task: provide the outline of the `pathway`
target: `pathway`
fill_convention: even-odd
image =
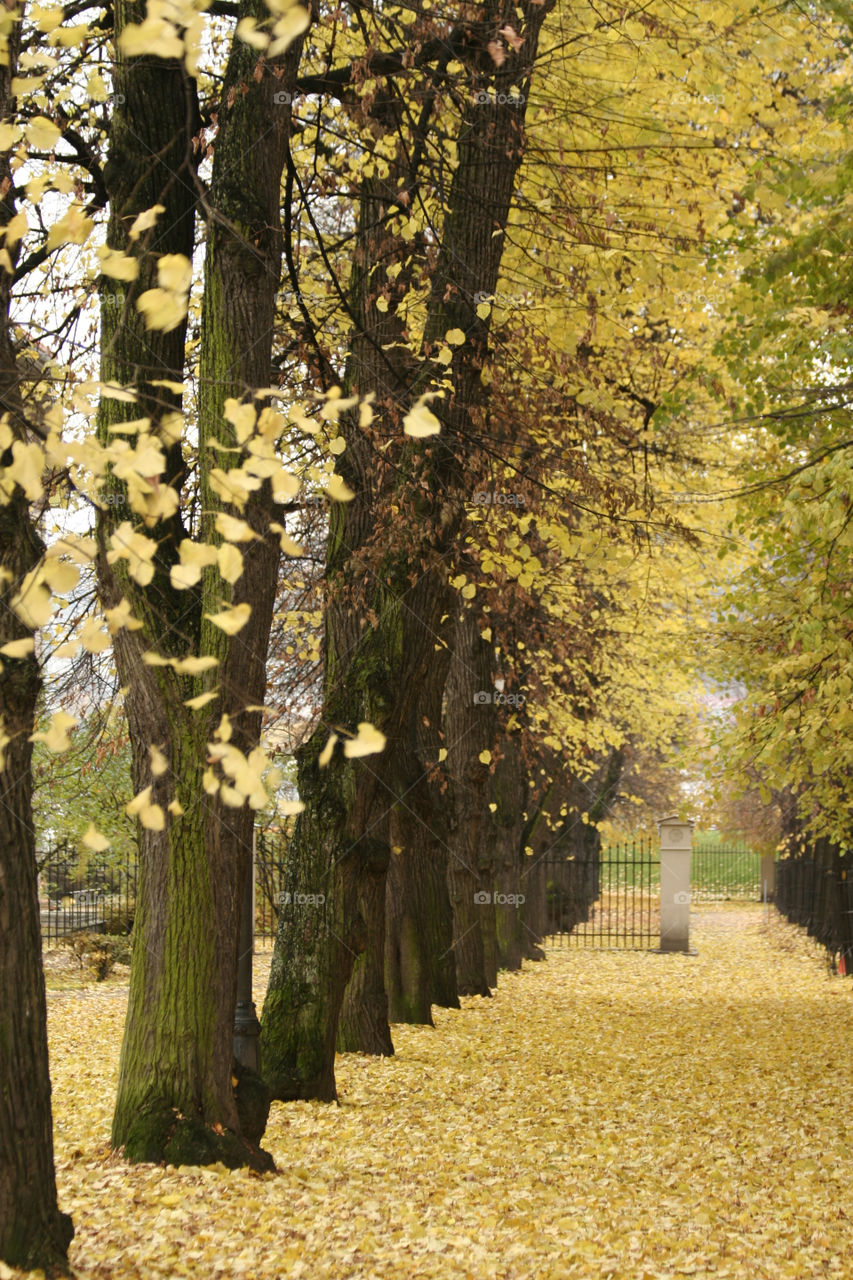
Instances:
[[[441,1280],[567,1280],[571,1277],[658,1280],[687,1276],[758,1280],[853,1279],[853,1117],[850,1105],[853,983],[832,976],[788,925],[764,930],[761,907],[728,907],[695,912],[696,957],[558,950],[545,962],[503,978],[496,999],[468,999],[462,1011],[438,1011],[436,1029],[395,1027],[396,1057],[385,1061],[351,1056],[339,1060],[340,1108],[309,1104],[275,1105],[266,1141],[281,1170],[279,1177],[124,1166],[105,1157],[124,997],[99,1002],[97,1028],[87,1028],[85,1005],[65,997],[51,1012],[61,1202],[73,1210],[79,1233],[71,1256],[80,1280],[167,1277],[249,1277],[253,1280],[435,1277]]]

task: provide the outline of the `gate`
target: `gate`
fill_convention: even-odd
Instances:
[[[640,839],[591,852],[587,858],[555,854],[545,860],[546,902],[546,945],[648,950],[658,948],[660,943],[660,859],[650,840]]]
[[[744,844],[708,844],[693,846],[691,862],[691,904],[696,904],[734,900],[747,901],[760,901],[762,897],[761,868],[761,856]]]

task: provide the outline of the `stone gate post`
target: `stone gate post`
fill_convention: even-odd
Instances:
[[[665,952],[689,952],[690,887],[693,821],[684,821],[673,815],[659,821],[660,847],[660,951]]]

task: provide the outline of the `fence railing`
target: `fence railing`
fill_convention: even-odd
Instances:
[[[733,844],[701,844],[693,845],[691,857],[691,899],[697,903],[732,900],[760,901],[762,896],[761,855],[745,845]]]
[[[138,867],[134,859],[120,862],[102,855],[90,855],[82,859],[76,845],[62,844],[42,852],[39,859],[39,895],[42,941],[53,947],[71,934],[84,931],[112,934],[129,934],[132,929],[136,903]],[[256,939],[273,940],[276,931],[279,897],[283,887],[286,843],[285,833],[268,829],[258,832],[256,844]]]
[[[546,860],[546,932],[558,945],[616,947],[644,949],[656,946],[659,940],[660,861],[649,840],[641,839],[590,852],[587,857],[554,857]]]
[[[63,844],[50,849],[40,857],[38,882],[42,940],[52,946],[70,934],[84,930],[118,935],[131,933],[135,909],[137,872],[136,863],[128,858],[121,862],[99,855],[89,855],[83,860],[75,846]]]
[[[824,839],[779,860],[776,867],[775,905],[789,921],[805,928],[812,937],[825,948],[843,974],[853,975],[853,855],[845,855]]]

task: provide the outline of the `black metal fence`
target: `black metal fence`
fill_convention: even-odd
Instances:
[[[132,930],[136,901],[138,867],[135,860],[118,861],[108,855],[83,855],[76,845],[63,843],[39,852],[39,897],[42,940],[53,947],[70,934],[83,931],[113,934],[129,934]],[[256,938],[270,940],[275,936],[278,912],[278,898],[283,886],[286,833],[273,828],[258,831],[256,845]]]
[[[818,840],[812,845],[802,847],[777,862],[775,900],[776,907],[790,921],[805,928],[827,951],[841,974],[853,975],[853,854],[844,855],[827,840]]]
[[[734,900],[761,901],[763,889],[761,881],[761,856],[744,844],[698,844],[693,847],[691,858],[691,902],[696,903]]]
[[[255,848],[256,888],[255,939],[274,940],[277,925],[279,896],[283,889],[287,833],[275,828],[257,830]]]
[[[631,949],[651,949],[659,946],[660,920],[659,907],[660,885],[660,859],[649,840],[639,839],[589,853],[586,858],[557,856],[546,860],[546,931],[550,945],[559,945]]]
[[[137,876],[136,862],[130,859],[122,861],[102,855],[81,855],[79,848],[70,844],[60,844],[40,853],[38,884],[42,939],[49,944],[55,944],[69,934],[81,931],[99,932],[118,935],[131,933],[135,908]]]

